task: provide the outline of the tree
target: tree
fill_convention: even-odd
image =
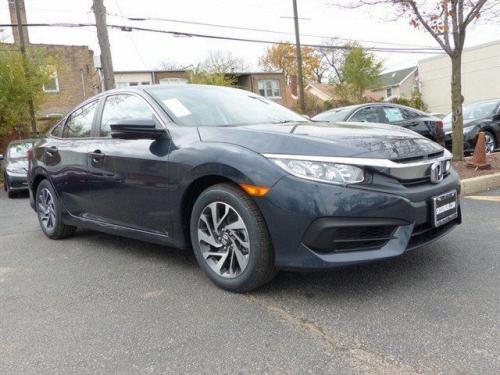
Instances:
[[[289,80],[291,76],[297,76],[296,47],[289,43],[281,43],[279,44],[275,44],[268,48],[263,56],[259,59],[259,64],[262,68],[270,70],[282,70],[287,80]],[[321,59],[318,53],[311,47],[301,47],[302,57],[303,75],[305,83],[317,81],[317,76],[315,73],[319,68],[321,64]]]
[[[329,80],[331,84],[344,84],[344,79],[342,73],[342,68],[344,65],[346,56],[350,49],[349,50],[350,45],[338,45],[338,42],[334,38],[324,41],[323,43],[326,47],[319,48],[318,51],[324,64],[328,66]]]
[[[48,83],[53,73],[54,64],[47,58],[37,54],[33,51],[29,51],[27,56],[23,57],[19,51],[12,48],[12,45],[4,44],[0,46],[0,135],[6,135],[11,133],[13,129],[21,125],[24,125],[30,122],[30,114],[29,101],[31,97],[36,111],[43,100],[43,85]],[[28,81],[26,77],[30,78]]]
[[[190,82],[192,83],[225,86],[234,86],[237,82],[236,78],[230,74],[239,71],[243,71],[248,68],[242,59],[234,57],[230,52],[219,51],[211,51],[206,59],[196,65],[190,72]]]
[[[359,46],[353,46],[353,48],[349,51],[345,57],[344,64],[341,69],[341,74],[343,81],[343,83],[336,86],[343,86],[353,95],[354,99],[360,102],[363,101],[364,94],[367,89],[374,87],[379,83],[380,76],[382,69],[382,62],[378,61],[374,55]]]
[[[452,143],[453,159],[458,160],[463,160],[463,119],[462,106],[464,99],[462,95],[462,55],[468,28],[479,19],[485,19],[489,16],[495,20],[500,14],[500,2],[495,0],[374,0],[355,0],[348,7],[357,7],[367,5],[379,5],[392,6],[398,17],[407,17],[411,26],[425,30],[431,35],[451,60],[451,90],[452,120],[453,128]]]

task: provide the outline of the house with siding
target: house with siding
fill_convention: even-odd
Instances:
[[[418,88],[418,71],[417,67],[411,67],[409,68],[387,72],[380,75],[380,82],[376,89],[370,90],[374,97],[380,100],[386,100],[390,98],[394,98],[403,97],[410,98],[414,90]]]

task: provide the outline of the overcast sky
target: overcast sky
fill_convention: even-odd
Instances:
[[[108,23],[125,24],[179,31],[259,39],[293,41],[293,20],[288,18],[293,15],[292,0],[104,0],[108,13],[136,17],[155,17],[280,31],[291,33],[282,35],[250,31],[223,29],[213,27],[154,21],[132,22],[117,16],[108,16]],[[234,56],[243,58],[253,70],[258,67],[258,59],[265,51],[266,45],[260,44],[172,36],[164,34],[110,30],[110,39],[115,70],[139,70],[156,68],[163,61],[187,65],[199,62],[212,50],[230,51]],[[328,4],[334,0],[298,0],[299,16],[305,18],[300,24],[302,34],[336,37],[356,40],[429,46],[436,47],[436,43],[425,32],[414,29],[408,25],[408,21],[388,22],[390,9],[368,8],[353,10],[339,9]],[[91,9],[92,0],[25,0],[28,22],[95,22]],[[87,45],[98,55],[99,50],[95,28],[66,29],[36,27],[29,30],[31,43]],[[467,45],[471,46],[500,39],[500,22],[495,25],[480,25],[471,30],[467,37]],[[383,53],[377,55],[383,60],[386,70],[408,67],[427,55]],[[8,0],[0,0],[0,23],[9,23]],[[322,42],[322,38],[302,36],[302,42],[318,44]],[[10,38],[10,30],[4,30],[4,34]],[[362,42],[367,46],[375,43]]]

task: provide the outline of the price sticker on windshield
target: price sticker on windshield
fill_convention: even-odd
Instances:
[[[173,98],[169,99],[163,100],[163,102],[172,113],[177,117],[182,117],[187,116],[193,114],[176,98]]]

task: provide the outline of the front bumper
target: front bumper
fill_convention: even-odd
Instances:
[[[18,173],[7,172],[6,177],[8,181],[9,187],[11,191],[23,191],[28,189],[27,175]]]
[[[386,176],[375,179],[371,184],[364,186],[348,187],[312,182],[290,176],[283,177],[272,189],[266,198],[258,202],[267,223],[273,241],[276,267],[283,269],[304,269],[309,270],[324,269],[391,258],[427,244],[446,234],[461,222],[460,204],[458,208],[458,217],[448,223],[436,228],[432,224],[431,197],[453,190],[459,192],[460,186],[457,174],[453,171],[439,184],[424,183],[419,185],[403,186]],[[332,242],[333,237],[341,240]]]

